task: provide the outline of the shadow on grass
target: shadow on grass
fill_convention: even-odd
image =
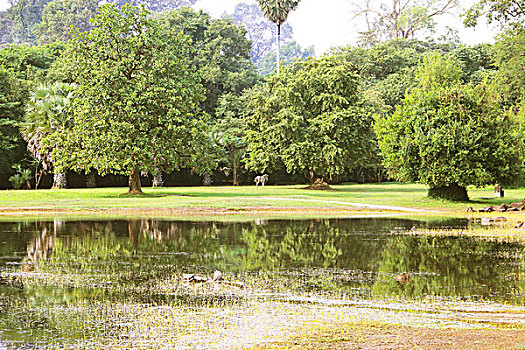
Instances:
[[[351,192],[360,193],[364,192],[371,193],[377,193],[400,192],[411,193],[422,192],[426,192],[429,190],[426,188],[419,188],[408,185],[401,185],[398,183],[385,183],[363,184],[349,183],[340,184],[345,188],[333,188],[333,190],[341,192]]]
[[[100,197],[105,198],[139,198],[137,199],[144,198],[154,198],[175,197],[194,197],[196,196],[179,194],[169,193],[152,193],[144,192],[140,194],[132,194],[125,192],[123,193],[108,194]]]

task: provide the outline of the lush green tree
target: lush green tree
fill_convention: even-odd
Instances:
[[[32,86],[46,79],[48,70],[60,51],[57,45],[37,47],[29,47],[21,45],[9,45],[0,50],[0,169],[0,173],[11,173],[12,166],[23,161],[26,156],[26,145],[18,130],[20,124],[24,118],[26,101],[28,101]]]
[[[12,72],[0,66],[0,173],[9,173],[12,165],[20,161],[23,154],[23,144],[20,136],[18,127],[22,119],[23,111],[23,87],[17,79],[13,77]]]
[[[521,105],[523,110],[525,106],[525,57],[523,53],[525,52],[525,30],[516,30],[510,30],[500,37],[495,46],[496,64],[498,68],[497,75],[498,86],[506,103],[511,106],[517,106]]]
[[[488,76],[492,77],[495,73],[493,53],[490,45],[479,45],[471,47],[463,46],[457,46],[453,43],[444,43],[432,41],[426,42],[413,39],[399,39],[391,41],[382,42],[375,46],[369,48],[360,46],[356,47],[341,47],[332,50],[332,54],[339,55],[352,66],[353,71],[359,75],[366,99],[385,115],[393,113],[396,106],[400,105],[404,99],[406,94],[418,86],[418,68],[420,64],[427,55],[436,53],[454,59],[461,68],[461,81],[466,82],[478,83]],[[377,178],[381,177],[382,167],[378,156],[379,150],[370,153],[368,167],[357,169],[359,177],[363,178],[365,174],[379,174]]]
[[[230,93],[239,94],[245,89],[254,85],[258,79],[257,74],[250,59],[250,43],[246,38],[246,33],[245,29],[234,24],[231,19],[213,19],[206,13],[202,11],[195,11],[187,7],[163,13],[158,19],[172,30],[181,31],[192,39],[192,46],[198,49],[191,53],[192,62],[199,70],[202,78],[201,83],[205,89],[206,98],[203,102],[202,106],[207,113],[214,116],[217,102],[221,95]]]
[[[215,142],[218,148],[218,156],[220,165],[225,173],[232,174],[233,185],[239,185],[240,181],[240,176],[244,170],[244,159],[246,155],[247,146],[246,139],[246,117],[248,113],[247,104],[248,92],[242,95],[227,94],[222,96],[217,109],[217,117],[212,127]]]
[[[71,109],[74,117],[73,127],[70,132],[55,134],[47,144],[57,144],[53,153],[59,169],[87,170],[95,169],[101,174],[109,173],[129,174],[129,192],[141,193],[140,172],[154,172],[158,169],[170,170],[178,166],[193,166],[205,158],[208,142],[202,131],[204,125],[199,105],[203,98],[203,91],[197,74],[189,59],[191,47],[188,36],[165,29],[142,8],[126,5],[120,9],[109,4],[101,6],[92,23],[94,28],[91,32],[75,32],[63,56],[64,64],[70,71],[74,82],[78,84]]]
[[[378,42],[396,39],[402,39],[414,38],[422,32],[431,33],[435,30],[436,25],[435,18],[445,14],[451,14],[458,4],[458,0],[392,0],[389,5],[382,3],[369,0],[365,2],[355,2],[353,3],[356,8],[356,16],[362,16],[366,19],[367,29],[363,33],[363,37],[366,38],[366,42],[372,46]]]
[[[461,69],[461,80],[465,83],[479,84],[486,78],[493,78],[496,73],[494,49],[492,45],[488,44],[478,44],[480,45],[468,46],[459,46],[451,51],[448,55],[451,59],[455,60]]]
[[[67,42],[70,38],[71,25],[77,28],[81,31],[88,31],[91,27],[89,21],[96,13],[99,0],[53,0],[44,7],[42,14],[42,19],[40,23],[35,24],[34,31],[36,38],[39,44],[46,44],[58,41]]]
[[[299,4],[300,0],[257,0],[261,10],[266,17],[277,26],[277,34],[276,38],[277,46],[276,64],[277,68],[277,73],[280,73],[280,44],[281,26],[286,20],[290,12],[294,10]]]
[[[373,137],[371,127],[372,110],[363,100],[358,90],[359,80],[357,75],[352,73],[350,65],[334,56],[298,62],[284,68],[282,74],[272,76],[254,95],[250,101],[254,113],[248,117],[249,130],[247,136],[249,156],[247,163],[249,168],[256,170],[276,169],[279,165],[283,165],[289,173],[301,173],[309,177],[312,183],[316,176],[327,177],[331,174],[340,174],[358,167],[368,151],[368,143]]]
[[[3,43],[36,44],[36,39],[33,32],[34,26],[42,20],[42,12],[45,5],[52,0],[9,0],[10,6],[5,13],[3,13],[4,20],[2,24],[8,27],[1,31],[6,33]]]
[[[0,50],[0,64],[11,71],[14,77],[23,81],[27,84],[27,94],[35,83],[42,83],[46,81],[48,72],[52,65],[61,54],[64,48],[64,44],[59,43],[54,44],[39,46],[13,45],[8,45]]]
[[[258,65],[261,59],[274,50],[275,42],[274,38],[276,35],[276,28],[272,23],[267,20],[257,4],[238,3],[236,6],[233,13],[228,15],[237,24],[241,24],[247,29],[247,38],[252,42],[251,51],[251,57],[254,64]],[[281,26],[281,31],[280,42],[284,43],[293,40],[292,36],[293,32],[292,27],[287,23],[283,23]],[[271,70],[273,73],[274,69]]]
[[[68,109],[72,101],[75,85],[64,83],[56,83],[52,85],[41,85],[32,92],[26,107],[26,112],[24,120],[21,126],[21,131],[27,143],[27,148],[32,157],[40,163],[44,171],[54,170],[54,162],[51,156],[52,149],[43,147],[44,139],[53,133],[72,129],[72,115]],[[60,171],[54,171],[54,177],[53,188],[65,188],[67,183],[65,173]],[[40,177],[37,174],[37,182]]]
[[[412,90],[393,115],[377,119],[375,127],[384,159],[384,163],[392,177],[404,181],[420,181],[430,186],[429,196],[457,200],[468,200],[466,187],[470,185],[480,186],[497,183],[510,183],[520,181],[521,176],[523,144],[522,137],[514,132],[517,127],[514,118],[501,110],[493,85],[484,82],[475,86],[471,84],[465,85],[461,83],[461,68],[452,59],[445,59],[437,54],[426,58],[419,74],[420,87]]]
[[[289,64],[294,59],[304,60],[310,57],[315,57],[314,47],[312,46],[303,49],[296,41],[290,41],[283,46],[281,52],[281,63],[285,65]],[[258,62],[257,67],[259,74],[264,75],[272,74],[275,70],[276,52],[271,52],[266,55]]]

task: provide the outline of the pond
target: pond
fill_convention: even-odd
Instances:
[[[374,320],[388,323],[432,327],[488,327],[493,324],[525,325],[525,247],[517,243],[500,243],[468,237],[435,237],[399,234],[421,228],[468,227],[473,224],[464,219],[414,220],[399,217],[381,218],[355,218],[340,219],[274,220],[259,219],[245,222],[185,221],[146,219],[77,220],[61,218],[0,223],[0,348],[237,348],[248,347],[284,336],[303,322]]]

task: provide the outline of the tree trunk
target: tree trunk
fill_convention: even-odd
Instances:
[[[456,183],[454,183],[447,186],[435,187],[431,187],[428,192],[428,196],[432,198],[448,200],[451,201],[466,202],[469,200],[467,190],[465,187],[461,186]]]
[[[94,173],[91,173],[86,175],[86,187],[89,188],[96,188],[96,178]]]
[[[35,174],[35,190],[38,189],[39,184],[43,174],[43,170],[39,171],[36,171]]]
[[[237,164],[233,163],[232,171],[233,173],[233,184],[234,186],[238,186],[239,185],[238,178]]]
[[[164,182],[163,178],[162,173],[161,171],[158,171],[156,175],[155,173],[153,176],[152,185],[154,187],[160,187],[164,186]]]
[[[141,194],[143,193],[141,189],[140,171],[137,169],[132,169],[131,172],[129,176],[129,180],[128,185],[129,183],[129,189],[128,193],[133,194]]]
[[[277,49],[276,56],[277,56],[276,60],[277,64],[277,74],[280,74],[280,28],[281,30],[280,24],[277,24]]]
[[[66,174],[64,173],[55,173],[53,177],[53,184],[52,188],[55,189],[59,189],[66,188],[67,184]]]
[[[312,170],[309,171],[310,185],[313,185],[314,181],[315,174],[314,173]]]

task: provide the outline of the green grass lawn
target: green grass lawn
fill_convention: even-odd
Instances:
[[[93,208],[100,209],[132,208],[151,209],[204,208],[229,208],[233,209],[264,206],[280,208],[285,207],[350,207],[342,203],[326,203],[314,201],[330,201],[395,206],[414,208],[446,210],[464,210],[469,206],[476,208],[488,205],[497,205],[525,199],[525,189],[506,189],[504,199],[493,198],[493,188],[477,189],[468,189],[471,202],[457,203],[428,199],[426,186],[418,184],[383,183],[379,184],[346,184],[333,186],[333,191],[315,191],[303,189],[305,185],[287,186],[267,186],[263,188],[252,186],[228,187],[183,187],[161,188],[143,188],[145,195],[139,196],[126,196],[127,188],[70,189],[58,190],[8,190],[0,191],[0,208],[89,209]]]

